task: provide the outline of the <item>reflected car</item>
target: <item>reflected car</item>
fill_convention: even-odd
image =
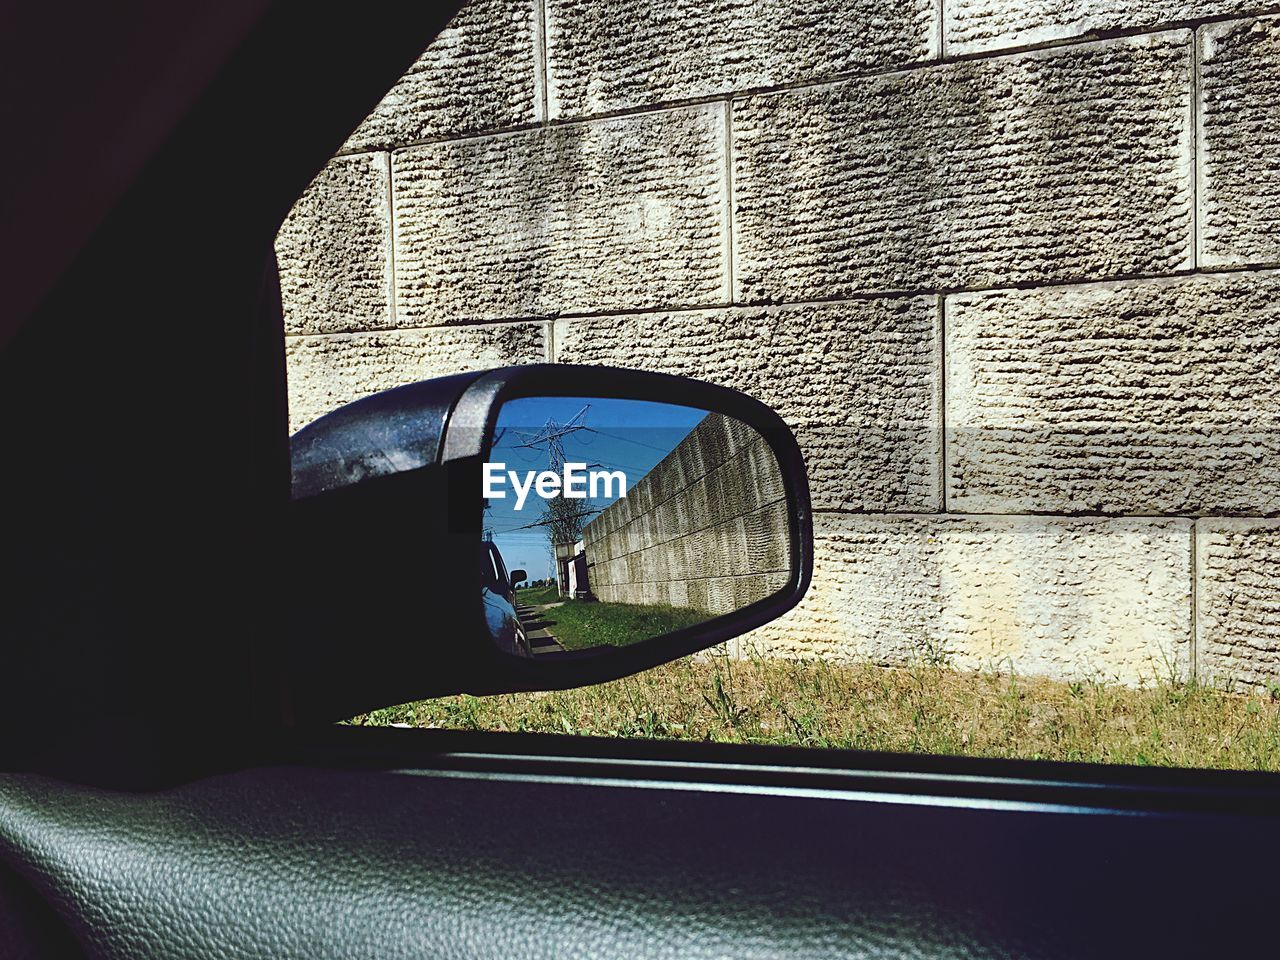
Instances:
[[[492,541],[486,540],[481,543],[481,566],[482,596],[488,629],[497,647],[504,652],[527,657],[532,657],[532,647],[516,610],[515,584],[526,577],[522,569],[509,574],[500,551]]]

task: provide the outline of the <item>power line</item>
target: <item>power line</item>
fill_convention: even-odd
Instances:
[[[621,470],[625,472],[643,474],[652,469],[651,467],[643,467],[633,464],[627,464],[611,461],[594,461],[586,464],[586,468],[599,467],[603,467],[612,469]]]
[[[654,450],[660,453],[666,454],[670,453],[673,447],[663,448],[627,437],[614,434],[594,428],[586,427],[586,429],[592,432],[612,439],[635,444],[639,446]]]

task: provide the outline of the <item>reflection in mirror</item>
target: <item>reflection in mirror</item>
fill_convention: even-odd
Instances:
[[[722,414],[671,404],[613,398],[535,397],[510,400],[500,409],[491,451],[483,472],[485,511],[481,563],[486,616],[496,645],[509,654],[536,656],[627,645],[670,633],[740,609],[780,591],[788,582],[792,565],[785,486],[777,461],[763,436],[744,423]],[[523,582],[512,583],[511,567]]]

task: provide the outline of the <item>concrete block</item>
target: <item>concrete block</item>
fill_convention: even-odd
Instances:
[[[470,326],[364,334],[289,338],[285,343],[289,390],[290,428],[292,432],[341,405],[382,390],[421,380],[514,364],[545,362],[545,325],[537,322],[486,326]]]
[[[985,288],[1052,280],[1098,279],[1129,274],[1165,273],[1191,267],[1192,240],[1191,111],[1191,33],[1180,31],[952,64],[734,101],[732,124],[734,157],[735,290],[738,301],[817,299],[868,291]]]
[[[708,310],[626,317],[581,318],[558,321],[554,336],[557,362],[617,365],[702,378],[744,391],[772,405],[796,433],[806,457],[815,506],[825,508],[925,512],[940,506],[940,366],[937,299],[930,296],[802,306]]]
[[[743,651],[775,656],[816,657],[833,662],[938,663],[961,669],[994,669],[1066,679],[1094,678],[1129,684],[1189,674],[1191,626],[1191,521],[1176,519],[1081,519],[1038,517],[883,517],[819,514],[815,518],[815,579],[802,605],[778,621],[743,638]]]
[[[1197,674],[1201,681],[1229,686],[1235,689],[1265,689],[1280,681],[1280,520],[1209,518],[1196,521],[1196,596]]]
[[[386,328],[393,325],[391,306],[391,246],[389,157],[385,154],[366,154],[332,159],[299,199],[281,227],[275,243],[287,333],[325,333]]]
[[[400,322],[417,324],[554,315],[563,312],[648,308],[723,302],[728,300],[723,105],[712,105],[419,147],[394,154],[397,310]]]
[[[1280,513],[1280,273],[1266,272],[952,296],[946,302],[947,501],[949,509],[963,512]]]
[[[625,4],[598,3],[593,0],[546,0],[548,109],[552,118],[589,115],[770,86],[825,79],[928,59],[937,56],[936,8],[931,0],[910,0],[892,5],[873,0],[804,0],[798,4],[774,0],[713,0],[696,4],[672,4],[646,0]]]
[[[403,146],[423,140],[532,124],[540,119],[541,96],[536,87],[535,21],[537,16],[535,0],[469,0],[447,28],[428,45],[423,53],[354,132],[343,149],[354,151]]]
[[[1200,31],[1199,84],[1200,264],[1207,266],[1280,263],[1280,165],[1275,160],[1280,151],[1280,16],[1207,25]]]
[[[1019,0],[1015,4],[998,0],[944,0],[945,46],[947,55],[965,55],[1028,45],[1035,45],[1116,31],[1158,27],[1235,13],[1242,5],[1236,0]]]

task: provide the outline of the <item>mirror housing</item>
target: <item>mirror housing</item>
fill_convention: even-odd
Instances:
[[[527,572],[522,569],[516,569],[511,572],[510,579],[511,588],[516,588],[519,584],[527,579]]]
[[[767,623],[795,605],[808,587],[812,564],[812,532],[807,481],[800,452],[791,432],[771,408],[737,391],[686,378],[606,367],[535,364],[432,380],[390,390],[346,405],[305,427],[293,436],[288,588],[293,601],[284,679],[295,723],[330,722],[383,706],[463,692],[478,694],[565,688],[616,679],[712,646]],[[677,405],[723,415],[755,431],[777,464],[785,507],[788,568],[782,588],[722,615],[632,645],[520,658],[495,648],[472,559],[486,535],[482,478],[502,406],[515,399],[539,397],[611,398]],[[515,586],[528,576],[518,569],[509,575],[511,598],[487,598],[491,604],[514,601]]]

